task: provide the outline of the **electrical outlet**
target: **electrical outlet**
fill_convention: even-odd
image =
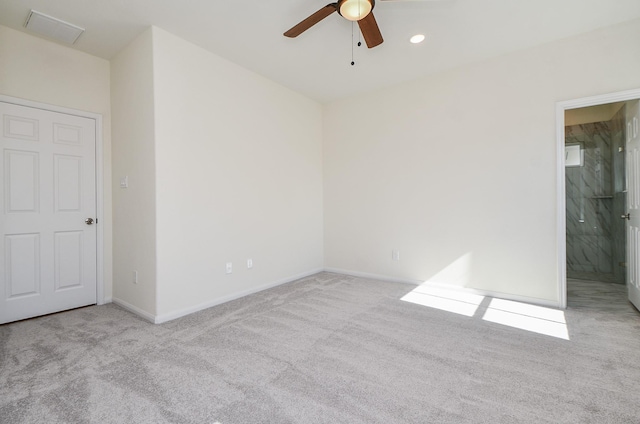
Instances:
[[[399,261],[400,259],[400,251],[396,249],[392,250],[392,260],[395,261]]]
[[[133,271],[133,284],[137,284],[138,282],[138,271]]]
[[[232,272],[232,264],[233,263],[230,262],[226,263],[226,272],[227,274],[231,274]]]
[[[252,259],[247,259],[247,269],[251,269],[253,267],[253,263]]]

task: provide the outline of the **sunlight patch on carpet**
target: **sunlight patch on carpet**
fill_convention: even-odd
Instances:
[[[426,283],[417,287],[402,297],[402,301],[469,317],[476,315],[478,319],[503,325],[527,331],[567,340],[570,340],[564,311],[550,308],[496,298],[492,298],[484,311],[485,306],[481,305],[486,296],[435,286]]]
[[[500,299],[492,299],[483,317],[484,320],[528,331],[563,339],[569,340],[568,330],[564,313],[563,311],[534,305]]]
[[[474,315],[485,296],[461,292],[454,291],[436,287],[425,286],[421,285],[401,298],[404,301],[413,303],[470,317]]]

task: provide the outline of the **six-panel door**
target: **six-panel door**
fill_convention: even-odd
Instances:
[[[84,219],[96,217],[95,120],[82,117],[0,102],[0,130],[2,154],[0,173],[2,180],[0,198],[2,242],[0,246],[0,324],[96,303],[96,225],[87,225]]]

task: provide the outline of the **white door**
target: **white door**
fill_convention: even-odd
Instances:
[[[88,305],[96,303],[96,225],[85,219],[96,220],[96,178],[95,163],[96,123],[93,119],[0,102],[0,146],[2,150],[0,196],[1,225],[0,262],[0,323],[4,323]]]
[[[627,219],[627,283],[629,300],[640,310],[640,237],[639,233],[640,227],[640,133],[639,129],[640,121],[640,113],[639,100],[627,102],[627,144],[626,148],[627,160],[627,215],[622,217]]]

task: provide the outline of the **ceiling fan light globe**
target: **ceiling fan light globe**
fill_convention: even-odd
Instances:
[[[371,0],[342,0],[339,4],[339,12],[341,16],[348,20],[353,21],[358,21],[364,18],[372,11],[373,5]]]

